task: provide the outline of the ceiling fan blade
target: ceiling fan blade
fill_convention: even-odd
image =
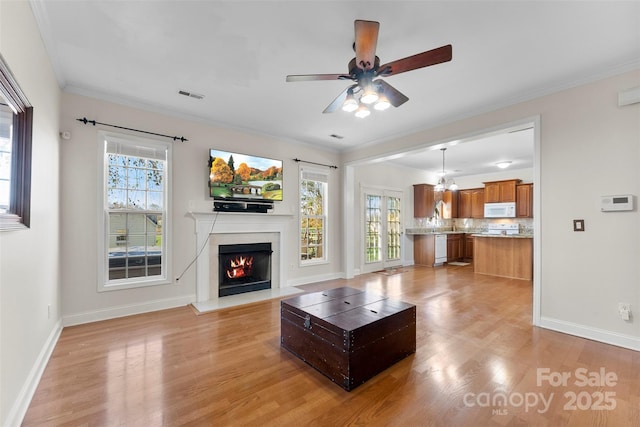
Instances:
[[[337,80],[352,79],[352,77],[348,75],[340,74],[311,74],[309,75],[290,75],[286,76],[286,82],[316,81],[323,80]]]
[[[323,112],[324,113],[331,113],[336,111],[341,108],[341,107],[346,99],[349,91],[350,90],[357,86],[358,85],[353,85],[349,87],[348,87],[341,93],[327,106]]]
[[[373,84],[378,86],[382,93],[386,96],[389,101],[394,107],[398,107],[409,100],[409,98],[383,80],[378,79],[373,81]]]
[[[450,61],[452,58],[452,45],[446,45],[441,47],[401,59],[381,65],[378,69],[378,75],[389,76],[417,69]]]
[[[357,67],[363,70],[369,70],[373,68],[375,63],[375,54],[379,29],[379,22],[373,21],[355,20],[355,42],[356,64]]]

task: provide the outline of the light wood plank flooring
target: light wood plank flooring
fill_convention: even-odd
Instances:
[[[370,290],[417,305],[417,352],[348,393],[279,346],[279,299],[198,315],[190,307],[186,307],[77,326],[64,329],[24,420],[24,426],[306,426],[640,426],[640,353],[542,329],[531,327],[531,282],[474,275],[471,266],[438,268],[412,267],[390,275],[375,273],[363,275],[351,280],[335,280],[301,287],[310,291],[346,286]],[[576,385],[581,368],[590,375],[603,369],[618,376],[615,385]],[[548,369],[551,378],[566,372],[572,375],[565,386],[538,381],[537,369]]]

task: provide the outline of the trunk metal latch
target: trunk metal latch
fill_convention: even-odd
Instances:
[[[311,329],[311,325],[310,316],[308,313],[305,318],[304,325],[305,328],[310,329]]]

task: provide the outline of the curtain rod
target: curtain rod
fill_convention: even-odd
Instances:
[[[327,167],[334,169],[338,169],[338,166],[319,163],[308,161],[303,160],[296,158],[292,159],[297,162],[301,162],[311,164]]]
[[[141,130],[120,126],[109,124],[98,122],[94,120],[89,120],[85,117],[81,119],[75,119],[78,121],[83,122],[86,126],[86,124],[90,123],[94,126],[98,124],[100,125],[107,126],[127,130],[148,134],[158,136],[169,138],[173,139],[174,141],[178,140],[182,142],[186,142],[189,140],[183,137],[171,136],[157,133]]]

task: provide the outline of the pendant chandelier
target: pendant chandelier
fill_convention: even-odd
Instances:
[[[442,171],[439,179],[437,184],[434,188],[434,191],[440,192],[446,190],[455,191],[459,188],[453,179],[446,180],[445,176],[446,174],[445,171],[445,154],[446,148],[441,148],[442,154]]]

